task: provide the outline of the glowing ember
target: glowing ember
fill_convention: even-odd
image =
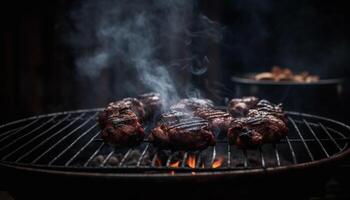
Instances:
[[[169,166],[170,167],[176,168],[179,167],[180,161],[175,161],[177,162],[170,163]]]
[[[161,160],[157,157],[154,164],[156,165],[154,166],[162,166],[162,164]]]
[[[212,165],[212,168],[217,168],[221,167],[222,164],[224,159],[222,157],[218,157],[220,158],[215,159]]]
[[[191,154],[190,154],[187,161],[187,165],[191,168],[195,168],[196,166],[196,159],[195,155]]]

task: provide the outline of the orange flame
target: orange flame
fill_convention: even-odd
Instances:
[[[191,154],[190,154],[187,161],[187,165],[191,168],[195,168],[196,166],[196,159],[195,155]]]
[[[218,157],[220,158],[215,159],[212,165],[212,168],[217,168],[221,167],[222,164],[224,160],[222,157]]]
[[[180,161],[175,161],[177,162],[170,163],[169,166],[170,167],[176,168],[179,167]]]
[[[156,165],[154,166],[162,166],[162,164],[161,160],[157,157],[154,164]]]

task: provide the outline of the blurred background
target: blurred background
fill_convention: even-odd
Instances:
[[[185,83],[191,83],[185,90],[178,93],[180,97],[195,93],[200,96],[219,99],[236,95],[234,84],[231,80],[232,76],[247,72],[255,72],[268,71],[274,65],[288,67],[297,72],[305,70],[326,78],[345,78],[342,96],[343,102],[349,102],[350,98],[348,81],[350,76],[349,62],[350,34],[348,23],[350,19],[349,8],[345,1],[323,1],[307,0],[285,1],[269,0],[261,1],[255,0],[221,1],[205,0],[192,3],[185,13],[174,10],[174,20],[187,13],[194,22],[190,26],[192,41],[183,41],[186,45],[172,40],[168,33],[168,27],[161,27],[157,30],[160,34],[164,32],[168,37],[160,37],[156,44],[167,44],[161,47],[162,54],[156,57],[171,69],[171,76],[180,88]],[[99,16],[105,16],[105,12],[115,17],[113,10],[106,10],[95,1],[57,0],[42,2],[34,0],[25,2],[15,1],[2,3],[0,14],[1,18],[0,75],[0,102],[2,114],[0,118],[1,123],[33,115],[74,109],[102,107],[114,99],[149,91],[142,82],[133,76],[138,70],[130,70],[129,63],[118,60],[112,64],[117,67],[106,67],[98,70],[98,74],[90,76],[82,65],[92,65],[91,62],[78,62],[95,52],[100,41],[94,34],[96,23],[100,22]],[[349,122],[345,115],[349,111],[348,106],[340,109],[338,104],[328,108],[339,113],[334,117]],[[166,1],[171,5],[162,5],[172,12],[172,8],[181,10],[183,5],[172,5],[173,1]],[[205,15],[203,27],[196,27],[201,21],[196,22],[196,14]],[[183,60],[200,65],[197,70],[193,65],[187,70]],[[138,2],[131,5],[141,4],[136,9],[149,9],[145,3]],[[130,5],[125,1],[119,1],[121,6]],[[120,6],[114,1],[105,1],[109,4]],[[84,12],[89,9],[94,11],[89,15]],[[128,19],[128,14],[123,14],[124,19]],[[152,5],[156,1],[151,1],[146,4]],[[212,38],[207,41],[207,36]],[[162,21],[161,17],[157,20]]]
[[[0,124],[29,116],[54,112],[88,108],[103,107],[109,102],[121,97],[132,96],[156,89],[167,95],[169,102],[178,98],[194,96],[213,99],[217,104],[224,104],[227,99],[241,95],[231,77],[244,73],[269,71],[273,65],[287,67],[296,72],[306,71],[318,75],[323,79],[334,78],[343,79],[342,86],[337,88],[337,96],[324,90],[323,95],[304,92],[290,94],[287,90],[281,93],[274,91],[269,97],[281,96],[275,103],[285,103],[287,109],[321,115],[340,120],[350,124],[349,112],[350,92],[350,43],[349,8],[346,1],[288,0],[215,0],[187,1],[158,0],[142,1],[112,0],[79,0],[23,1],[13,0],[2,2],[0,9],[2,27],[0,33],[0,103],[1,107]],[[336,178],[324,184],[326,191],[346,192],[348,198],[349,185],[347,173],[350,166],[348,161],[331,172]],[[287,103],[288,98],[305,104],[292,107]],[[0,199],[7,198],[4,193],[0,191]]]

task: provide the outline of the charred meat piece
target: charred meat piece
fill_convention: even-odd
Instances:
[[[126,98],[119,101],[114,102],[110,103],[106,109],[100,113],[98,118],[99,124],[101,128],[101,137],[104,141],[113,145],[120,146],[132,146],[136,145],[141,142],[144,136],[144,130],[141,125],[141,120],[145,117],[145,113],[142,102],[141,102],[134,98]]]
[[[192,116],[192,114],[188,112],[184,112],[173,110],[171,110],[167,112],[162,114],[157,124],[159,125],[163,124],[167,124],[169,125],[178,123],[182,120],[190,119]]]
[[[282,104],[275,105],[268,101],[263,99],[259,101],[254,109],[250,109],[248,112],[247,116],[250,117],[256,117],[270,115],[274,116],[282,120],[286,123],[287,123],[287,119],[284,114]]]
[[[145,107],[143,103],[137,99],[135,98],[124,98],[124,99],[110,103],[107,107],[106,110],[115,114],[122,110],[129,109],[133,111],[140,119],[142,119],[144,118],[146,114],[145,111]]]
[[[139,119],[143,119],[145,115],[144,104],[135,98],[124,98],[124,99],[110,103],[108,105],[99,115],[99,124],[103,129],[106,123],[107,124],[109,118],[115,118],[119,116],[127,110],[131,110]]]
[[[229,128],[227,136],[230,144],[236,144],[240,148],[252,148],[256,147],[261,144],[265,143],[276,142],[288,133],[288,128],[285,122],[278,118],[272,115],[266,115],[264,116],[260,116],[239,118],[233,121],[230,128]]]
[[[194,117],[186,113],[175,111],[171,111],[170,113],[166,113],[161,116],[161,120],[159,121],[157,126],[153,129],[149,138],[152,143],[156,146],[163,149],[182,150],[200,150],[215,145],[215,138],[208,121],[198,117]]]
[[[283,113],[283,111],[282,104],[278,104],[278,105],[273,104],[267,100],[263,99],[259,101],[256,105],[256,109],[258,109],[262,111],[271,112],[276,112]]]
[[[250,97],[236,98],[231,99],[228,105],[227,110],[233,117],[239,117],[246,116],[249,110],[249,109],[254,108],[257,104],[259,100],[258,98],[253,96],[248,96]]]
[[[161,112],[163,104],[162,103],[162,99],[159,93],[148,93],[138,96],[138,100],[140,100],[143,104],[145,108],[146,114],[146,118],[149,118],[153,116],[157,113]]]
[[[204,107],[205,108],[200,108],[195,111],[194,114],[194,115],[202,118],[208,120],[212,127],[214,128],[218,128],[221,130],[227,130],[231,123],[233,119],[228,113],[224,111],[218,110],[212,108],[208,108]]]
[[[206,107],[213,107],[213,103],[212,101],[208,99],[192,98],[186,98],[188,99],[184,99],[180,100],[177,104],[171,106],[170,109],[171,110],[183,111],[187,111],[189,112],[194,111],[199,108]]]

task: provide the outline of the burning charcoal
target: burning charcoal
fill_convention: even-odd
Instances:
[[[138,159],[140,157],[140,153],[139,150],[132,150],[129,155],[129,158],[134,159]]]
[[[119,159],[115,156],[111,156],[107,163],[107,165],[113,166],[117,166],[119,164],[120,160],[121,159]]]
[[[248,154],[248,162],[250,166],[251,167],[255,168],[258,167],[262,167],[262,163],[260,153],[257,151],[250,151],[246,154]]]
[[[99,155],[95,157],[92,161],[90,165],[93,166],[100,166],[103,162],[105,158],[103,155]]]
[[[138,151],[140,150],[132,150],[129,155],[125,161],[125,164],[123,165],[129,166],[136,165],[141,155],[142,154]]]
[[[151,165],[151,161],[152,163],[151,158],[151,157],[149,153],[146,153],[141,161],[141,163],[139,164],[146,166],[147,166]]]
[[[169,167],[176,168],[178,168],[180,166],[181,162],[182,161],[178,159],[174,159],[169,163]]]

